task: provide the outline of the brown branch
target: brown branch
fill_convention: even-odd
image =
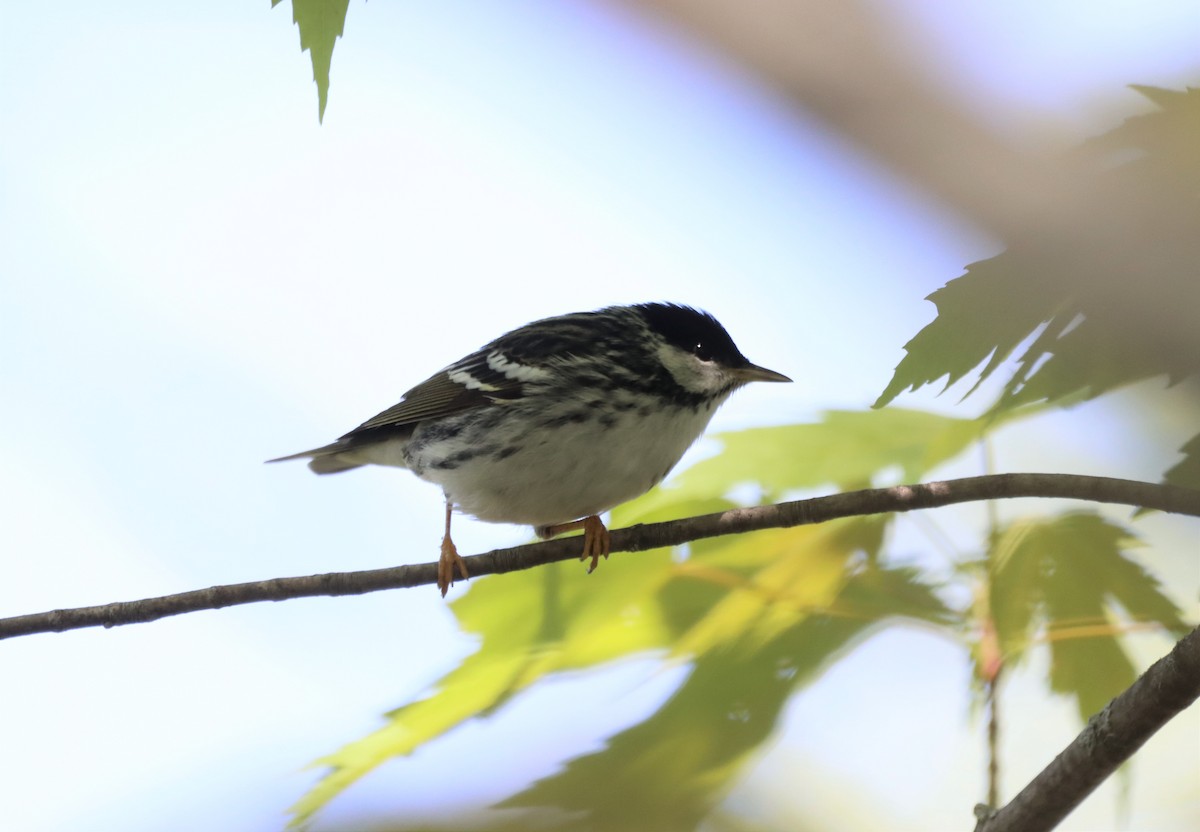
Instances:
[[[700,539],[759,530],[818,523],[842,517],[914,510],[989,499],[1027,497],[1067,498],[1128,505],[1200,517],[1200,492],[1175,486],[1105,478],[1057,474],[1005,474],[859,491],[773,505],[740,509],[650,525],[637,525],[612,532],[612,551],[638,551],[680,544]],[[285,578],[221,586],[135,601],[52,611],[0,619],[0,639],[97,626],[107,627],[151,621],[173,615],[251,603],[304,597],[349,595],[436,583],[436,562],[380,569]],[[510,572],[579,557],[579,541],[575,537],[497,550],[464,558],[472,576]]]
[[[1010,802],[996,812],[982,806],[976,807],[978,822],[974,832],[1041,832],[1052,829],[1168,721],[1200,697],[1200,627],[1178,642],[1172,651],[1153,665],[1130,687],[1090,720],[1078,737],[1065,749]]]

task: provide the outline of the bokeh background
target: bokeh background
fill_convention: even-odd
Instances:
[[[537,317],[617,303],[666,298],[712,310],[752,360],[794,376],[796,384],[747,389],[716,416],[714,431],[809,420],[825,409],[868,407],[887,382],[905,343],[934,313],[922,297],[1002,246],[994,231],[968,218],[667,16],[620,3],[353,2],[335,54],[325,123],[288,6],[224,1],[186,5],[143,2],[22,4],[6,9],[0,185],[0,615],[166,594],[215,584],[433,560],[440,535],[441,495],[402,472],[371,470],[319,480],[300,466],[261,466],[261,460],[326,442],[395,401],[413,383],[499,333]],[[306,764],[378,726],[382,713],[417,696],[473,648],[432,588],[351,598],[303,600],[195,614],[147,625],[18,639],[0,644],[0,828],[19,830],[274,830],[319,773]],[[966,829],[983,788],[983,744],[962,649],[924,632],[891,630],[869,640],[792,703],[775,739],[726,800],[730,812],[764,824],[801,816],[818,828]],[[1127,83],[1180,87],[1200,80],[1200,8],[1189,2],[1019,2],[972,4],[894,1],[863,4],[925,83],[985,129],[1034,151],[1066,148],[1150,106]],[[501,799],[647,713],[679,683],[684,670],[645,660],[555,682],[364,779],[319,817],[316,829],[353,829],[379,817],[439,818]],[[1195,427],[1140,389],[1012,429],[994,450],[999,470],[1055,470],[1157,480]],[[1113,781],[1086,803],[1064,828],[1193,829],[1200,820],[1200,719],[1193,708],[1147,745],[1126,781]],[[1010,724],[1004,776],[1009,797],[1077,732],[1071,705],[1046,693],[1036,662],[1008,681]],[[1194,621],[1200,559],[1145,556]],[[459,550],[473,553],[528,540],[527,529],[456,521]],[[1200,553],[1194,524],[1154,517],[1143,523],[1167,551]],[[914,394],[900,403],[974,416],[988,402]],[[1146,664],[1167,650],[1168,639],[1149,633],[1131,643]],[[619,555],[593,578],[619,581]]]

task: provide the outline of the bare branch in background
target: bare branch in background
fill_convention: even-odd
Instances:
[[[1052,829],[1165,724],[1200,697],[1200,627],[1178,641],[1173,651],[1153,665],[1130,687],[1090,720],[1078,737],[1004,807],[995,811],[982,806],[975,809],[979,820],[974,832],[1041,832]]]

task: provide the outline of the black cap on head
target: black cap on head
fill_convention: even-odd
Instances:
[[[634,306],[642,313],[651,329],[659,334],[669,343],[706,361],[712,360],[723,366],[732,367],[742,367],[751,364],[740,352],[723,326],[710,314],[685,306],[666,303],[647,303]]]

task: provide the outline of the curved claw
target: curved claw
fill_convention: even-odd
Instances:
[[[437,585],[443,598],[444,598],[455,579],[454,574],[456,569],[464,581],[469,578],[468,570],[464,561],[458,553],[450,535],[453,504],[447,498],[445,520],[445,530],[437,570]]]
[[[591,560],[588,570],[589,574],[597,568],[600,557],[609,558],[611,546],[610,533],[597,514],[579,520],[550,526],[538,527],[534,530],[540,538],[547,539],[563,533],[580,529],[584,531],[581,561]]]
[[[470,578],[465,562],[458,553],[456,547],[448,536],[443,539],[437,572],[437,585],[443,598],[447,594],[449,587],[454,584],[456,570],[463,580]]]
[[[581,521],[584,532],[584,545],[580,560],[584,561],[590,558],[591,562],[588,568],[589,574],[596,569],[601,556],[608,560],[611,546],[611,537],[609,532],[598,516],[592,515]]]

